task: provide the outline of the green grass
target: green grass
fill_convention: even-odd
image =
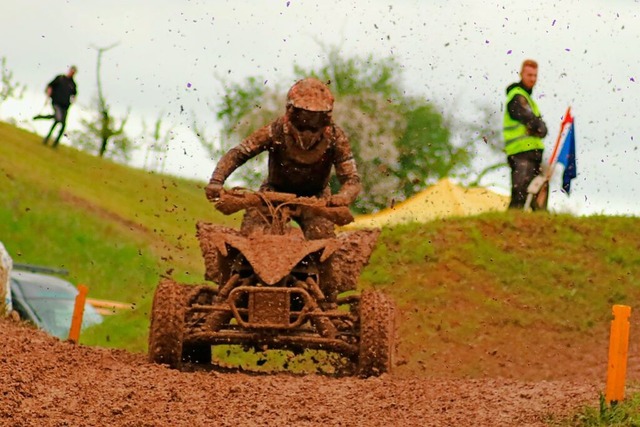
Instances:
[[[551,426],[556,427],[640,427],[640,393],[634,393],[629,396],[622,402],[613,402],[607,405],[604,395],[600,395],[599,404],[598,408],[592,407],[585,407],[576,414],[566,419],[556,421],[552,419],[547,423]]]

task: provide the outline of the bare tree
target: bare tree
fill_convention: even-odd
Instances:
[[[104,53],[118,45],[118,42],[107,47],[93,47],[97,52],[97,65],[96,69],[97,85],[97,110],[96,115],[91,119],[82,119],[81,122],[84,127],[83,131],[73,133],[72,143],[80,148],[88,151],[95,149],[95,145],[99,145],[98,153],[100,157],[104,157],[108,152],[112,157],[125,161],[129,160],[131,150],[133,149],[133,141],[129,139],[124,130],[126,124],[129,116],[129,110],[123,118],[116,118],[110,112],[110,107],[103,92],[101,73],[102,58]]]
[[[120,120],[120,126],[116,125],[116,120],[109,114],[109,107],[103,94],[101,78],[101,65],[102,55],[107,51],[117,46],[118,42],[108,47],[101,48],[95,47],[98,53],[96,71],[98,94],[98,103],[99,113],[101,117],[101,124],[100,133],[101,141],[99,155],[102,158],[107,150],[107,146],[109,139],[120,136],[124,134],[124,127],[128,118],[128,112],[126,117]]]

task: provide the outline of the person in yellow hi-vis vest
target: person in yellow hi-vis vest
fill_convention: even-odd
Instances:
[[[509,209],[523,209],[527,198],[527,189],[532,180],[540,174],[544,147],[543,139],[547,134],[547,128],[536,103],[532,97],[532,91],[537,81],[538,65],[536,61],[528,59],[523,62],[521,70],[521,82],[511,84],[507,89],[507,97],[503,125],[504,148],[511,171],[512,192]],[[546,208],[541,206],[534,200],[531,206],[533,210]]]

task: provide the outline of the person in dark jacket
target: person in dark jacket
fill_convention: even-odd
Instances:
[[[511,169],[512,192],[509,208],[516,209],[524,209],[527,197],[527,189],[532,180],[540,174],[544,147],[543,139],[547,134],[547,128],[536,103],[532,97],[532,92],[537,80],[538,64],[532,60],[525,60],[522,65],[520,82],[511,84],[507,89],[507,98],[503,124],[503,133],[508,163]],[[545,208],[534,201],[531,207],[534,210]]]
[[[227,153],[219,160],[205,191],[209,200],[216,201],[228,176],[237,168],[253,157],[264,151],[269,151],[268,175],[260,190],[292,193],[298,196],[313,196],[326,199],[329,206],[347,206],[354,201],[361,189],[361,184],[348,138],[342,129],[332,121],[334,98],[327,85],[314,78],[305,78],[295,83],[288,92],[286,110],[284,115],[256,131]],[[296,219],[307,239],[318,239],[334,236],[334,224],[326,218],[309,216]],[[264,222],[259,212],[247,208],[241,229],[243,233],[248,234]],[[339,192],[332,195],[328,184],[331,172],[334,167],[341,187]]]
[[[69,107],[74,100],[77,93],[77,87],[74,78],[78,68],[71,66],[66,74],[57,75],[47,86],[46,93],[51,100],[54,111],[54,115],[37,115],[33,119],[53,119],[54,121],[47,135],[43,140],[43,144],[47,145],[55,127],[60,123],[60,128],[57,136],[52,145],[54,148],[58,145],[66,127],[66,120]]]

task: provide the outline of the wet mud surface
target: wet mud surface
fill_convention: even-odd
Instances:
[[[19,323],[2,319],[0,323],[3,339],[0,354],[0,426],[168,426],[231,425],[362,426],[442,426],[463,425],[486,426],[544,426],[552,419],[558,419],[584,404],[597,405],[598,394],[603,388],[604,379],[590,375],[557,381],[521,381],[503,378],[483,378],[401,377],[387,374],[366,379],[347,377],[338,378],[318,375],[298,376],[283,374],[252,374],[216,371],[181,372],[147,362],[145,355],[74,345],[57,339]]]

